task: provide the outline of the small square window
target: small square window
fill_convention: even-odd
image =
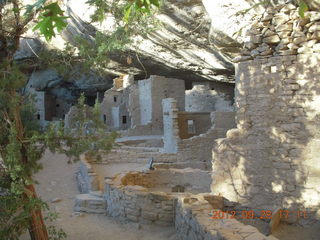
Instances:
[[[114,102],[117,102],[117,96],[114,96],[113,98]]]

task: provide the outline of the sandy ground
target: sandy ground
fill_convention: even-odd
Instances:
[[[50,202],[52,200],[56,198],[61,199],[61,201],[54,203],[49,203],[51,209],[59,214],[59,217],[56,221],[56,226],[64,229],[68,236],[67,240],[152,240],[178,240],[173,227],[162,227],[146,225],[140,225],[131,223],[125,224],[120,223],[113,219],[101,214],[83,214],[83,216],[73,216],[74,195],[80,194],[79,193],[76,186],[75,173],[79,163],[67,164],[67,159],[64,155],[54,154],[47,152],[42,160],[44,169],[37,174],[36,179],[40,182],[37,186],[37,191],[43,200]]]

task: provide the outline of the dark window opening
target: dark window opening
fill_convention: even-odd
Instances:
[[[194,120],[187,120],[188,130],[188,134],[195,134],[196,132],[195,128],[195,124]]]
[[[40,120],[40,114],[38,112],[37,116],[37,119]]]
[[[125,124],[127,123],[127,117],[126,116],[122,116],[122,123]]]
[[[56,104],[56,107],[60,107],[60,104]]]
[[[106,115],[104,113],[103,117],[103,121],[105,125],[106,123]]]
[[[94,106],[96,101],[96,96],[86,96],[86,98],[85,103],[90,106]]]
[[[114,98],[114,102],[117,102],[117,96],[114,96],[113,100]]]

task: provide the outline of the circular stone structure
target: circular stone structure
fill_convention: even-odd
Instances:
[[[113,178],[105,180],[105,193],[104,197],[107,202],[107,215],[130,221],[155,224],[157,225],[168,226],[174,224],[174,214],[177,198],[181,196],[188,196],[193,194],[209,192],[211,181],[210,172],[197,169],[185,168],[187,169],[160,169],[151,170],[143,172],[129,172],[117,174]]]

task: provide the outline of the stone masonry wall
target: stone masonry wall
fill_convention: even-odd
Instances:
[[[191,138],[185,139],[178,139],[178,160],[186,162],[202,162],[206,164],[208,169],[212,168],[211,167],[212,153],[212,147],[214,143],[215,139],[222,138],[226,136],[226,132],[230,129],[235,127],[235,121],[234,123],[235,113],[233,112],[211,112],[211,117],[213,124],[207,132]]]
[[[205,200],[206,196],[201,194],[197,195],[193,195],[189,197],[180,197],[177,202],[175,213],[175,228],[181,239],[204,240],[278,240],[270,234],[270,236],[266,236],[260,233],[258,229],[252,226],[244,224],[235,219],[230,218],[216,219],[212,219],[212,211],[213,209],[217,210],[218,208],[209,204],[209,202]]]
[[[211,118],[212,126],[208,131],[204,133],[194,137],[186,139],[180,139],[179,135],[178,116],[178,111],[175,99],[169,98],[163,100],[164,122],[165,127],[164,130],[164,151],[170,153],[177,153],[177,157],[178,161],[189,162],[201,162],[206,164],[208,169],[211,167],[212,153],[212,146],[215,140],[216,139],[224,137],[227,131],[235,126],[234,120],[235,112],[215,112],[211,114]]]
[[[79,192],[82,193],[88,193],[92,191],[98,191],[99,189],[99,181],[97,173],[95,173],[93,168],[91,164],[89,163],[84,155],[82,155],[81,158],[80,165],[77,172],[76,173],[76,180]]]
[[[236,74],[236,85],[237,129],[228,131],[227,138],[218,140],[214,147],[212,193],[221,194],[230,200],[239,202],[252,208],[269,210],[278,207],[294,210],[306,210],[311,211],[312,217],[319,217],[320,197],[320,159],[319,155],[320,143],[320,128],[319,124],[320,116],[320,71],[318,67],[320,60],[320,54],[316,53],[292,55],[257,57],[253,60],[238,63]],[[317,216],[313,214],[318,210]]]
[[[104,98],[100,106],[100,110],[101,112],[102,118],[107,126],[111,129],[117,129],[119,125],[119,122],[118,117],[115,116],[113,117],[112,109],[118,107],[120,102],[122,101],[123,91],[122,89],[116,89],[115,87],[108,90],[104,93]],[[118,112],[117,115],[119,115]]]
[[[150,223],[158,225],[167,226],[172,226],[174,219],[174,208],[176,200],[174,197],[170,196],[165,193],[154,193],[142,190],[145,188],[138,186],[124,186],[122,187],[113,185],[111,180],[106,180],[105,188],[105,192],[104,196],[107,202],[107,210],[106,208],[107,215],[118,218],[122,220],[129,220],[135,222]]]
[[[179,112],[178,115],[179,135],[181,139],[186,139],[195,136],[199,135],[206,132],[210,129],[212,125],[210,116],[210,112]]]

